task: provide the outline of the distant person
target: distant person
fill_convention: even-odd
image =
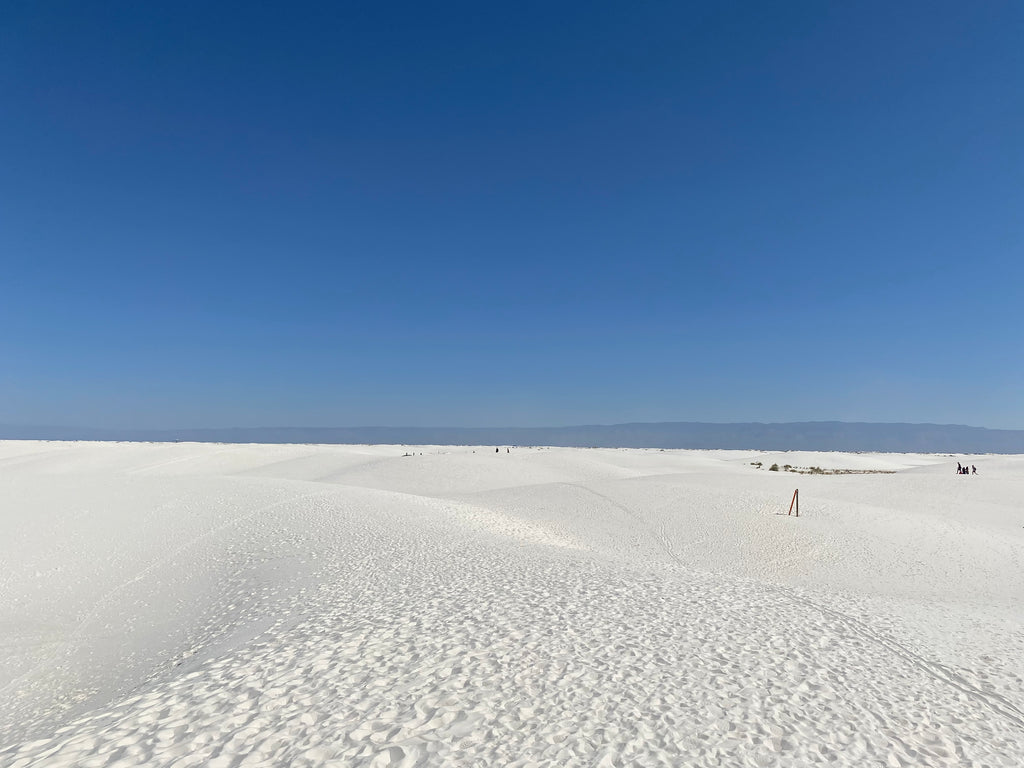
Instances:
[[[971,466],[973,476],[978,474],[977,471],[976,466],[972,465]]]
[[[957,475],[962,474],[962,467],[960,463],[958,461],[957,466]]]
[[[498,447],[496,447],[495,452],[498,453],[500,452]]]

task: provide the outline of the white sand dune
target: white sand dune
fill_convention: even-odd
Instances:
[[[2,442],[0,454],[0,767],[254,766],[1024,766],[1024,456],[971,457],[979,476],[956,476],[955,459],[945,456],[673,451],[404,447]],[[892,474],[799,475],[766,470],[771,465],[886,471]],[[800,487],[801,518],[784,515],[795,487]]]

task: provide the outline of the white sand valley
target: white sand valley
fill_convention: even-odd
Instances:
[[[1021,766],[1024,760],[1024,457],[533,448],[342,446],[0,442],[0,767],[253,766]],[[767,471],[771,464],[881,472],[831,475]],[[957,457],[978,465],[978,476],[954,475]],[[799,486],[801,517],[784,514]]]

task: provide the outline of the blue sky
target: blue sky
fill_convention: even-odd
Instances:
[[[9,3],[0,14],[0,422],[145,427],[405,425],[516,426],[643,421],[906,421],[1024,429],[1024,5],[1008,2],[823,3],[785,3],[136,3]]]

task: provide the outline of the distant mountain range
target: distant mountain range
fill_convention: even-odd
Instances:
[[[491,428],[426,427],[299,427],[151,430],[135,430],[37,426],[0,425],[0,439],[87,440],[108,441],[270,443],[453,445],[532,445],[576,447],[631,447],[636,448],[840,451],[849,452],[972,453],[1024,454],[1024,430],[998,430],[957,425],[825,422],[767,423],[726,423],[664,422],[560,427]]]

